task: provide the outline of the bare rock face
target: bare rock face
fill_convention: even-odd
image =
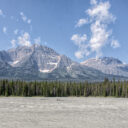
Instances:
[[[57,64],[58,64],[60,59],[60,55],[53,50],[47,47],[35,44],[30,47],[25,47],[27,46],[21,47],[19,47],[15,49],[12,49],[8,50],[8,52],[12,60],[13,61],[9,62],[11,66],[16,67],[23,67],[26,62],[30,63],[31,62],[35,62],[37,66],[39,71],[42,72],[50,72],[56,68]],[[33,61],[29,61],[30,60],[31,60]]]
[[[115,75],[124,76],[128,77],[128,64],[125,64],[123,63],[119,60],[115,58],[109,57],[104,57],[102,58],[94,59],[90,59],[85,61],[80,64],[83,65],[84,65],[98,70],[106,74],[110,74]]]
[[[104,78],[105,77],[112,78],[114,73],[114,75],[123,75],[116,72],[119,72],[114,69],[115,71],[112,72],[112,68],[118,65],[119,71],[122,70],[122,73],[126,72],[124,66],[121,61],[117,60],[113,58],[105,58],[97,60],[93,59],[86,61],[82,63],[81,64],[73,61],[69,58],[63,55],[61,55],[56,52],[52,49],[38,44],[33,44],[35,45],[27,46],[20,46],[16,48],[9,49],[8,51],[0,51],[0,78],[8,78],[15,79],[36,80],[57,80],[55,79],[62,80],[87,80],[94,81],[103,80]],[[105,71],[100,70],[100,67],[105,68],[105,67],[109,67],[111,72],[107,72],[110,70],[106,69]],[[103,74],[107,73],[112,75]],[[128,67],[127,70],[128,72]]]

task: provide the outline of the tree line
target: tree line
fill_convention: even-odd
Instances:
[[[75,96],[79,97],[82,96],[86,97],[91,96],[101,96],[108,97],[106,96],[121,97],[128,97],[128,81],[115,81],[114,79],[111,81],[110,82],[107,78],[102,82],[100,82],[90,83],[86,81],[84,82],[69,82],[51,81],[40,81],[42,82],[36,81],[29,82],[17,80],[16,81],[10,80],[0,80],[0,96],[26,96],[24,97],[31,96],[35,96],[54,97],[62,97]]]

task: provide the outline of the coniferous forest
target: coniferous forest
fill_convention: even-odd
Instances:
[[[91,83],[85,82],[69,82],[51,81],[47,81],[37,82],[39,81],[29,82],[17,80],[16,81],[10,80],[12,81],[6,80],[0,80],[0,96],[23,96],[27,97],[34,96],[55,97],[62,97],[75,96],[79,97],[81,96],[85,97],[92,96],[101,96],[108,97],[106,96],[119,97],[128,97],[128,81],[118,81],[112,80],[114,81],[108,81],[110,80],[106,79],[102,82]]]

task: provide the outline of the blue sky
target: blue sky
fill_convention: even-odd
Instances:
[[[128,63],[127,50],[128,52],[128,19],[127,15],[128,9],[128,0],[91,0],[93,1],[87,0],[0,0],[0,50],[8,49],[15,46],[20,45],[30,45],[36,42],[41,44],[46,45],[54,49],[59,53],[67,56],[76,61],[80,62],[89,58],[95,57],[106,56],[110,56],[118,58],[124,62]],[[94,14],[92,12],[100,8],[101,9],[98,13]],[[102,37],[95,41],[99,36]],[[104,6],[107,6],[105,11]],[[99,17],[105,17],[101,18],[99,21]],[[90,12],[88,11],[90,8]]]

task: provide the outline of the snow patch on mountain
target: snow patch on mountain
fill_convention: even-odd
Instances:
[[[64,55],[61,55],[52,49],[45,46],[34,44],[29,47],[25,46],[21,46],[5,51],[0,51],[0,63],[1,61],[0,68],[0,78],[4,76],[5,77],[18,78],[22,79],[31,80],[39,79],[40,80],[49,79],[56,80],[54,79],[65,80],[86,80],[90,81],[97,80],[102,80],[106,77],[111,78],[113,78],[113,74],[120,74],[118,75],[124,74],[128,76],[128,65],[126,68],[126,65],[122,65],[121,61],[112,59],[113,58],[91,59],[81,64],[71,60],[70,58]],[[112,75],[107,75],[103,73],[104,72]],[[101,68],[105,70],[103,71],[101,69]],[[116,65],[116,71],[115,68],[114,68]],[[116,77],[119,78],[121,77]]]
[[[12,66],[14,66],[20,61],[18,60],[14,61],[12,61],[8,63]]]
[[[42,70],[40,69],[39,71],[43,73],[47,73],[51,71],[46,69]]]

